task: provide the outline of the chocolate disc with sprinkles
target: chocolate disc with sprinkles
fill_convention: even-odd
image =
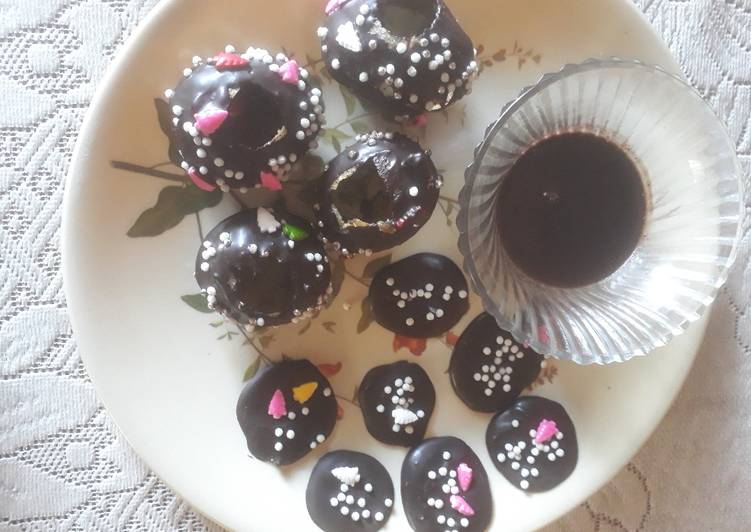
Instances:
[[[544,360],[543,356],[515,341],[510,333],[500,328],[493,317],[487,313],[482,313],[467,326],[454,347],[449,368],[450,379],[455,392],[469,408],[482,412],[498,412],[508,407],[519,394],[537,378]]]
[[[399,361],[394,363],[373,368],[364,377],[358,392],[358,399],[368,432],[376,439],[384,443],[409,447],[422,440],[435,405],[435,390],[427,374],[419,365],[405,361]]]
[[[309,73],[294,60],[280,53],[274,56],[266,50],[252,47],[242,54],[236,53],[233,47],[229,46],[224,51],[206,60],[195,56],[192,67],[184,69],[184,77],[175,88],[165,91],[173,116],[171,137],[184,170],[194,183],[204,190],[238,188],[261,186],[277,191],[288,171],[309,149],[317,146],[316,139],[324,122],[321,91],[310,84]]]
[[[287,359],[263,368],[244,387],[238,401],[236,411],[238,421],[247,441],[248,450],[257,459],[279,465],[285,465],[297,461],[326,440],[336,424],[337,402],[327,379],[309,360],[291,360]]]
[[[298,321],[311,315],[325,304],[332,290],[329,261],[320,242],[313,235],[312,229],[306,222],[287,213],[259,207],[242,211],[224,220],[208,233],[198,253],[196,261],[196,279],[211,308],[232,319],[251,332],[256,326],[273,326]]]
[[[360,96],[380,106],[386,114],[402,119],[446,108],[471,91],[471,83],[478,73],[475,51],[471,40],[462,29],[443,0],[330,0],[325,10],[328,16],[324,25],[318,29],[322,53],[331,76]]]
[[[390,517],[394,500],[394,490],[392,481],[385,467],[372,456],[353,451],[341,450],[327,453],[318,461],[313,470],[306,489],[306,502],[309,515],[316,525],[326,532],[376,531],[382,528]]]
[[[425,338],[439,336],[454,326],[469,309],[468,290],[466,279],[458,266],[448,258],[442,255],[431,253],[418,253],[384,267],[373,278],[369,291],[369,297],[372,307],[374,319],[385,328],[401,335],[414,338]]]
[[[406,516],[411,527],[417,532],[452,531],[480,532],[487,529],[492,518],[493,504],[487,474],[477,455],[460,439],[453,437],[439,437],[426,440],[409,451],[403,463],[401,473],[401,494]]]
[[[576,432],[572,421],[565,410],[559,403],[541,397],[528,396],[518,398],[510,408],[494,417],[489,424],[486,434],[486,442],[490,456],[498,470],[515,486],[522,490],[530,492],[541,492],[550,490],[565,480],[574,470],[578,457],[578,449]]]
[[[358,135],[356,143],[348,147],[328,164],[323,179],[320,203],[314,205],[314,211],[323,240],[345,256],[384,250],[402,243],[414,235],[429,219],[436,205],[442,181],[428,153],[415,142],[402,134],[375,131],[368,134]]]

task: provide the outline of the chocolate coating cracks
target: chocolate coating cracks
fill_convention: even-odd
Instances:
[[[205,190],[219,187],[226,192],[230,188],[246,188],[261,185],[277,190],[289,169],[315,144],[324,121],[321,91],[310,84],[308,72],[283,54],[271,55],[267,50],[251,47],[245,53],[223,52],[209,59],[195,58],[192,68],[185,69],[183,78],[174,89],[165,92],[173,115],[171,137],[181,160],[181,166],[196,185]]]
[[[345,256],[388,249],[402,243],[414,235],[429,219],[437,203],[439,191],[442,181],[428,153],[415,142],[401,134],[373,132],[366,135],[358,135],[356,143],[348,147],[329,163],[321,183],[320,202],[313,205],[318,227],[324,240]]]

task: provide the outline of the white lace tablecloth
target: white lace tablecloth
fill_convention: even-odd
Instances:
[[[155,531],[219,529],[199,516],[139,461],[98,401],[80,359],[67,317],[61,277],[59,238],[64,178],[81,120],[107,63],[157,0],[0,0],[0,530],[116,530]],[[748,233],[740,259],[716,306],[701,353],[675,405],[643,451],[606,487],[547,531],[681,531],[748,530],[751,526],[751,288]],[[751,0],[635,0],[674,52],[690,82],[698,88],[728,125],[742,159],[747,178],[751,164]]]

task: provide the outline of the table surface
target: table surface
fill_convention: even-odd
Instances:
[[[221,530],[198,515],[139,461],[98,401],[77,350],[67,316],[60,269],[60,218],[65,176],[75,140],[89,102],[109,61],[157,0],[5,0],[0,7],[0,343],[0,530]],[[749,231],[745,232],[739,261],[715,305],[706,339],[693,369],[675,404],[650,441],[612,482],[545,532],[738,530],[751,522],[751,452],[751,312],[751,265],[749,261]],[[751,163],[751,0],[634,0],[671,48],[687,77],[726,122],[740,154],[748,186]]]

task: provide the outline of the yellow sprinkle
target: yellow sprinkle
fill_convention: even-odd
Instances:
[[[318,386],[318,382],[312,381],[303,384],[299,386],[293,388],[293,398],[302,405],[307,402],[316,390]]]

